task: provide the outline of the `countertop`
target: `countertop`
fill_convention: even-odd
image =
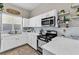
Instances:
[[[1,34],[2,37],[6,37],[15,36],[23,35],[21,34]]]
[[[29,32],[23,32],[20,34],[6,34],[8,33],[4,34],[1,34],[1,37],[6,37],[17,36],[25,35],[32,34],[39,35],[39,33]]]
[[[42,48],[54,54],[59,55],[79,55],[79,40],[72,39],[61,37],[55,37],[53,40],[46,44],[42,46]]]

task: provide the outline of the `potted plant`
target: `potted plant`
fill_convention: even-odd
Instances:
[[[65,16],[64,17],[64,24],[67,20],[69,23],[70,19]]]
[[[3,3],[0,3],[0,11],[2,11],[4,6],[3,7]]]
[[[61,14],[66,12],[65,11],[64,9],[60,11]]]
[[[69,21],[71,21],[67,18],[64,20],[67,28],[69,27]]]

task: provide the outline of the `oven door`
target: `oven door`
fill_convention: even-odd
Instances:
[[[45,44],[46,44],[46,42],[39,39],[37,41],[37,51],[39,51],[42,55],[42,50],[41,46]]]
[[[40,40],[38,40],[38,47],[40,47],[45,44],[47,43],[47,42]]]

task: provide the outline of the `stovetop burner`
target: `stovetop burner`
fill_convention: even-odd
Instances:
[[[38,34],[38,39],[48,42],[52,40],[52,38],[56,37],[57,35],[57,33],[47,33],[44,35],[40,34],[39,36]]]

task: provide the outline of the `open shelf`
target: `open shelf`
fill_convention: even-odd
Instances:
[[[72,19],[79,19],[79,16],[74,16],[72,17],[70,18]]]
[[[69,12],[65,12],[67,13],[57,14],[60,16],[65,16],[71,14]]]
[[[79,8],[79,4],[73,4],[72,6],[71,4],[71,8]]]

